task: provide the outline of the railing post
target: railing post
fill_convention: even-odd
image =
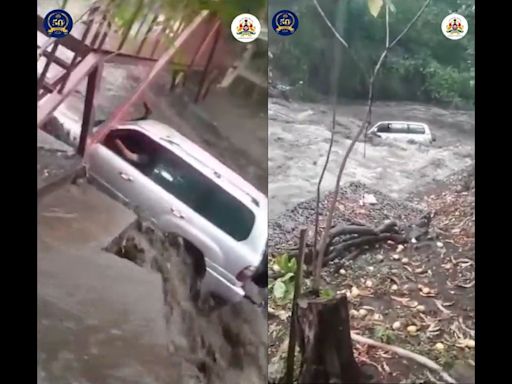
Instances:
[[[98,86],[101,75],[103,68],[103,64],[101,61],[93,70],[88,76],[87,83],[83,114],[82,123],[77,152],[80,156],[84,156],[85,151],[90,130],[92,122],[94,118],[94,99],[96,92],[96,87]]]
[[[198,91],[195,99],[195,103],[199,103],[205,83],[207,79],[208,72],[209,70],[221,35],[221,25],[219,21],[216,26],[216,30],[214,39],[211,50],[210,50],[206,64],[200,80]]]

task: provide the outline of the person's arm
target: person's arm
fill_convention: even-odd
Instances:
[[[138,163],[140,162],[140,158],[137,154],[130,151],[119,139],[115,139],[115,143],[116,147],[120,150],[123,157],[130,161],[135,162],[133,163]]]

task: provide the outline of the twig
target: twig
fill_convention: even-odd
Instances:
[[[341,60],[339,46],[336,46],[334,53],[334,62],[331,68],[331,90],[332,116],[332,123],[330,135],[330,140],[325,161],[317,185],[317,190],[315,212],[315,224],[313,244],[313,260],[316,256],[319,226],[319,218],[321,186],[330,160],[334,140],[336,125],[337,91]],[[342,24],[341,15],[337,12],[337,27],[340,28],[340,24]],[[341,6],[338,2],[337,7]]]
[[[431,1],[432,0],[426,0],[425,2],[418,12],[414,17],[404,29],[392,42],[389,46],[389,48],[392,48],[409,30],[419,18]]]
[[[301,293],[302,267],[304,259],[307,228],[301,228],[299,236],[299,256],[297,262],[297,267],[295,272],[294,293],[292,303],[292,310],[290,322],[289,340],[288,345],[287,363],[285,377],[285,383],[292,384],[293,380],[295,356],[295,352],[297,332],[296,328],[297,322],[297,314],[296,310],[297,304],[297,300]]]
[[[385,45],[387,49],[389,46],[389,36],[390,38],[389,29],[389,6],[386,2],[385,8],[386,26],[386,43]]]
[[[359,343],[364,344],[386,350],[394,353],[401,357],[413,360],[418,363],[436,372],[448,383],[453,384],[457,384],[457,382],[446,372],[441,367],[431,360],[425,357],[415,353],[411,352],[399,347],[386,344],[378,342],[360,335],[351,332],[351,336],[354,341]]]
[[[385,47],[385,51],[382,53],[373,75],[372,80],[372,82],[376,74],[376,72],[380,66],[386,54],[390,47],[389,42],[390,37],[389,32],[389,6],[386,2],[385,9],[385,22],[386,34]],[[364,140],[363,151],[363,158],[366,158],[367,135],[368,131],[369,125],[368,125],[365,130]],[[371,121],[371,114],[369,120]]]
[[[431,373],[429,371],[425,371],[426,374],[430,381],[431,380],[433,383],[438,384],[443,384],[443,383],[433,377]]]
[[[330,22],[329,20],[320,6],[317,0],[313,0],[314,3],[318,11],[328,26],[333,32],[337,39],[347,48],[349,48],[349,46],[347,42],[342,38],[334,27]]]
[[[341,162],[336,181],[335,188],[331,203],[329,208],[325,226],[327,228],[331,228],[332,224],[333,216],[340,188],[341,178],[350,155],[357,142],[361,136],[368,128],[371,122],[373,100],[374,96],[374,82],[382,64],[390,48],[395,45],[398,41],[411,27],[427,7],[431,0],[427,0],[415,16],[402,32],[382,53],[370,79],[368,98],[368,109],[365,121],[362,124],[360,129],[352,140]],[[321,238],[314,271],[313,284],[313,290],[318,290],[320,282],[320,274],[323,264],[323,260],[325,253],[328,240],[328,232],[324,231]]]
[[[317,190],[315,212],[315,223],[313,245],[313,252],[316,253],[318,239],[319,225],[320,196],[321,192],[321,185],[329,162],[331,153],[332,153],[332,149],[334,142],[335,129],[334,126],[331,130],[330,140],[326,158],[317,185]],[[333,117],[334,122],[336,117]],[[335,116],[335,113],[332,114]]]
[[[325,13],[319,5],[317,0],[313,0],[313,4],[314,3],[318,11],[328,26],[332,31],[337,39],[341,42],[341,44],[347,48],[350,55],[356,64],[362,72],[366,80],[368,80],[368,76],[366,70],[362,65],[362,61],[357,57],[348,44],[340,35],[331,23],[327,17]]]

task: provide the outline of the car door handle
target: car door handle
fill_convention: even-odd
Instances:
[[[123,172],[119,172],[119,176],[124,180],[129,182],[133,182],[133,177],[130,176]]]
[[[181,219],[184,219],[185,217],[180,211],[176,209],[171,207],[171,213],[175,216]]]

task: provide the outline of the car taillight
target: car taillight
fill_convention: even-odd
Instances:
[[[244,283],[251,279],[256,270],[257,269],[253,266],[248,266],[246,267],[237,273],[236,278],[238,281]]]

